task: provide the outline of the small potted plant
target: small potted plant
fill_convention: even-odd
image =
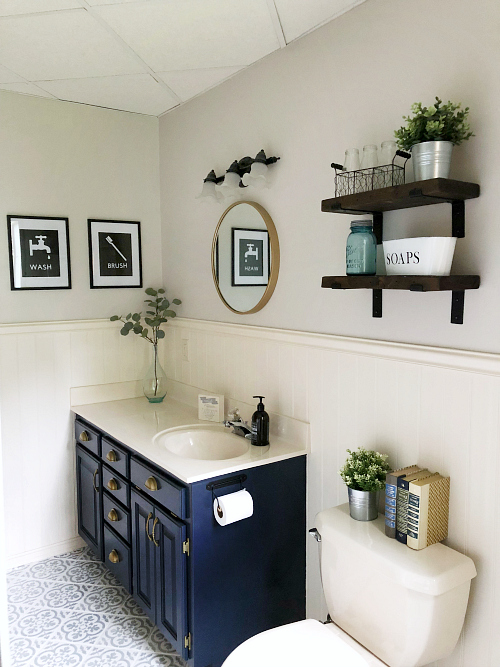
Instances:
[[[450,169],[453,145],[459,145],[464,141],[474,136],[467,121],[469,110],[468,106],[461,111],[461,103],[456,104],[449,101],[445,104],[436,96],[436,102],[428,107],[423,107],[421,103],[414,103],[411,108],[414,117],[403,117],[407,124],[395,131],[395,135],[399,149],[412,151],[414,174],[416,181],[434,178],[448,178]]]
[[[339,473],[348,488],[350,514],[352,518],[361,521],[370,521],[376,519],[378,515],[378,505],[379,493],[385,486],[386,472],[390,470],[390,466],[386,463],[387,455],[383,455],[378,452],[360,447],[355,451],[347,450],[349,456]]]
[[[121,335],[126,336],[131,332],[140,336],[153,345],[153,357],[151,365],[143,381],[143,390],[150,403],[159,403],[163,400],[167,392],[166,384],[167,378],[158,358],[158,341],[165,337],[165,333],[161,328],[162,324],[167,323],[169,318],[176,317],[176,312],[170,309],[170,303],[164,296],[165,292],[163,288],[158,289],[148,288],[144,291],[150,298],[144,300],[148,309],[143,319],[141,312],[129,314],[125,316],[114,315],[110,317],[110,321],[120,321],[123,325],[120,331]],[[172,304],[181,305],[180,299],[173,299]]]

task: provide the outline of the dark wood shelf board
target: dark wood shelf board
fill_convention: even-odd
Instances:
[[[394,289],[425,292],[432,291],[460,291],[480,288],[480,276],[474,275],[430,276],[405,275],[347,276],[326,276],[322,278],[322,287],[336,289]]]
[[[422,206],[447,202],[462,201],[479,197],[480,189],[479,184],[440,178],[436,178],[354,194],[322,200],[321,211],[356,215],[367,213],[382,212]]]

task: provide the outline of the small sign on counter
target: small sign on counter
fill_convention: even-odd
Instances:
[[[224,395],[218,395],[198,394],[198,419],[215,422],[222,422],[224,418]]]

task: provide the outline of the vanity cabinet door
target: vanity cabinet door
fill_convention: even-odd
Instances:
[[[188,653],[185,647],[185,638],[187,634],[187,553],[183,553],[183,544],[186,539],[186,525],[156,508],[153,536],[156,549],[156,579],[157,583],[156,614],[156,624],[167,637],[176,650],[183,658],[187,659]]]
[[[155,577],[155,547],[151,535],[154,518],[154,505],[132,489],[131,496],[132,542],[131,546],[133,569],[133,596],[148,616],[155,622],[156,608],[155,609],[156,599],[155,590],[156,586]]]
[[[78,531],[80,535],[101,560],[103,556],[102,551],[102,495],[100,490],[102,477],[100,462],[77,444],[76,451],[77,502],[78,514]]]

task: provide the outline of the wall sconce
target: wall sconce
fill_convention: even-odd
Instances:
[[[266,157],[264,150],[261,150],[255,158],[245,157],[238,161],[234,161],[227,170],[225,176],[217,177],[213,169],[204,180],[203,188],[200,195],[196,198],[206,200],[215,200],[237,198],[240,188],[251,186],[258,189],[262,189],[269,186],[267,179],[268,165],[273,164],[279,160],[279,157]]]

